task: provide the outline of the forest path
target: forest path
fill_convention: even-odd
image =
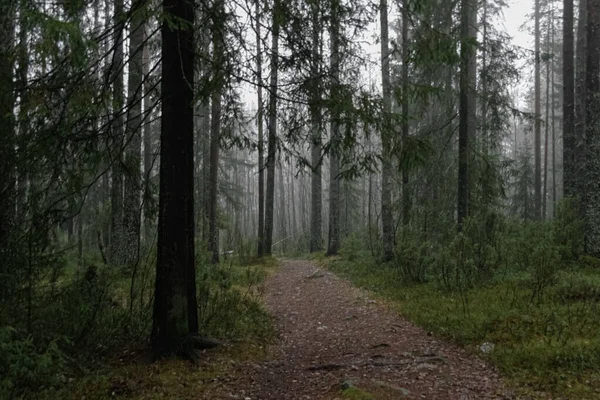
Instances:
[[[224,387],[221,395],[212,394],[211,398],[236,398],[244,400],[332,399],[497,399],[510,398],[496,372],[485,362],[456,346],[430,336],[424,331],[368,298],[366,293],[331,273],[320,269],[308,261],[285,260],[277,274],[267,281],[266,303],[276,322],[279,337],[270,352],[270,359],[263,362],[239,365],[237,377]],[[341,394],[342,388],[350,385],[355,388],[347,390],[347,398]],[[349,397],[353,391],[356,397]]]

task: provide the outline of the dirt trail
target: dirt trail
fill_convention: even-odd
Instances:
[[[212,394],[212,398],[236,398],[245,400],[326,399],[342,399],[341,389],[348,385],[369,393],[374,397],[355,397],[359,399],[511,399],[495,371],[488,364],[457,347],[435,338],[368,298],[365,292],[352,287],[348,282],[316,267],[308,261],[284,261],[280,271],[268,281],[267,304],[276,321],[279,339],[273,347],[270,360],[257,364],[239,365],[239,377],[230,382],[220,395]]]

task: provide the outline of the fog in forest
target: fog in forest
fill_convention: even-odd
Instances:
[[[600,165],[600,0],[91,0],[0,0],[0,399],[401,399],[600,399]]]

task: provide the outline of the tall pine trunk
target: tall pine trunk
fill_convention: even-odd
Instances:
[[[257,54],[256,62],[257,76],[257,96],[258,104],[257,119],[258,141],[258,232],[258,257],[263,257],[265,250],[265,199],[264,166],[264,141],[263,122],[264,116],[262,84],[262,70],[261,29],[261,17],[260,0],[256,0],[256,32]]]
[[[162,102],[159,204],[157,258],[152,334],[151,339],[154,354],[158,357],[181,350],[187,336],[198,331],[194,256],[194,178],[193,144],[194,140],[194,114],[193,109],[194,55],[195,51],[193,38],[194,6],[190,0],[163,0],[163,11],[168,17],[163,20],[161,31],[162,35],[162,85],[161,90]],[[173,24],[172,20],[180,20],[181,24]]]
[[[215,3],[216,11],[216,15],[212,16],[214,21],[222,21],[221,24],[215,22],[212,29],[213,49],[213,70],[215,85],[212,96],[211,113],[210,150],[209,196],[208,249],[213,264],[219,263],[219,237],[218,214],[218,179],[220,144],[221,116],[221,108],[223,81],[226,78],[223,76],[224,50],[224,31],[223,33],[225,13],[223,0],[219,0]]]
[[[382,75],[383,107],[383,123],[381,135],[382,147],[381,200],[382,233],[383,247],[383,260],[388,261],[393,258],[394,244],[394,223],[392,205],[392,194],[391,181],[392,175],[391,150],[392,143],[391,126],[391,93],[390,70],[389,64],[390,60],[388,27],[388,9],[387,0],[380,0],[380,7],[381,51]]]
[[[544,146],[543,179],[542,202],[542,219],[547,219],[547,196],[548,166],[548,153],[549,135],[550,103],[550,72],[551,64],[550,60],[546,60],[546,80],[545,119]],[[547,54],[551,53],[550,42],[551,36],[550,32],[552,28],[549,22],[548,26],[547,39]]]
[[[123,0],[115,0],[114,5],[114,13],[113,20],[115,35],[114,54],[112,68],[113,89],[112,94],[112,105],[113,109],[111,126],[112,132],[112,148],[113,156],[111,172],[112,181],[111,190],[111,225],[110,260],[113,265],[121,265],[125,262],[124,255],[123,196],[124,185],[123,180],[123,146],[124,142],[123,127],[124,84],[123,69],[123,51],[124,19]]]
[[[552,125],[551,131],[552,139],[552,212],[553,219],[556,216],[557,203],[556,160],[556,117],[555,113],[556,107],[555,84],[555,69],[556,67],[554,57],[551,62],[552,70],[551,74],[552,102],[552,119],[551,117]],[[552,52],[555,48],[554,10],[554,2],[552,5],[552,34],[551,38]]]
[[[575,149],[574,124],[575,120],[574,99],[574,30],[573,26],[574,12],[573,0],[564,0],[563,7],[563,182],[564,194],[568,197],[576,196],[577,192],[575,185]]]
[[[588,0],[579,0],[577,36],[575,60],[575,97],[574,104],[575,110],[573,138],[572,179],[576,194],[580,196],[585,192],[586,186],[581,178],[585,173],[586,164],[585,160],[586,156],[586,106],[587,100],[586,96],[587,86],[586,66],[587,62],[588,24],[588,13],[587,8]]]
[[[273,8],[273,16],[271,36],[272,36],[271,52],[270,93],[268,116],[269,120],[268,125],[267,173],[265,228],[265,254],[271,255],[272,253],[274,214],[275,178],[277,129],[277,95],[278,89],[279,49],[280,13],[280,0],[275,0]]]
[[[475,116],[476,104],[475,95],[476,73],[476,52],[472,43],[476,37],[477,0],[461,0],[461,63],[459,104],[459,148],[457,212],[459,230],[461,230],[464,219],[469,215],[469,199],[470,195],[469,180],[469,150],[470,142],[475,136]]]
[[[585,252],[594,256],[600,256],[600,0],[588,0],[587,52],[586,81],[587,94],[586,99],[586,151],[588,156],[586,160],[585,176],[586,180],[585,185]]]
[[[322,231],[322,177],[321,173],[322,169],[321,162],[322,150],[321,117],[320,102],[321,96],[318,76],[320,72],[321,63],[320,52],[320,0],[312,0],[311,5],[312,28],[311,71],[311,102],[310,106],[311,118],[311,167],[312,171],[311,176],[311,211],[310,252],[316,252],[321,250],[323,246]]]
[[[403,0],[402,17],[402,104],[402,137],[403,141],[407,141],[409,134],[409,101],[408,92],[409,87],[408,82],[409,72],[408,65],[409,61],[408,42],[408,36],[409,32],[408,27],[409,22],[408,9],[408,0]],[[410,205],[409,176],[408,170],[405,166],[402,170],[402,222],[403,226],[408,227],[410,220],[410,213],[411,209]]]
[[[142,123],[143,71],[143,57],[144,23],[145,18],[143,6],[145,0],[135,0],[132,4],[131,9],[132,13],[130,43],[129,47],[130,51],[128,81],[128,109],[126,129],[127,146],[126,153],[126,164],[124,210],[124,262],[129,265],[138,261],[140,240],[140,219],[141,215],[140,204],[140,170],[142,133],[141,129]]]
[[[8,242],[11,229],[15,221],[15,178],[14,167],[16,162],[14,149],[15,129],[14,104],[15,100],[13,91],[14,87],[13,78],[14,42],[14,34],[15,2],[5,1],[0,4],[0,136],[3,140],[0,140],[0,257],[4,251],[9,251]]]
[[[331,26],[330,30],[331,46],[330,66],[332,83],[330,91],[331,97],[331,141],[332,143],[330,155],[330,185],[329,208],[329,230],[327,256],[337,255],[340,248],[340,161],[338,153],[340,150],[339,138],[340,134],[339,129],[340,129],[339,122],[340,116],[338,105],[340,93],[339,89],[340,85],[340,46],[339,7],[338,0],[331,0]]]
[[[535,165],[534,188],[534,193],[535,215],[537,219],[541,219],[542,202],[541,183],[541,98],[541,75],[540,68],[541,64],[540,43],[540,0],[535,0],[535,46],[534,97],[535,118],[534,127],[534,153]]]
[[[144,120],[143,125],[143,144],[144,150],[143,154],[144,172],[144,202],[144,240],[151,241],[152,228],[153,224],[151,201],[153,195],[151,182],[153,177],[154,163],[156,158],[154,152],[154,136],[155,138],[154,125],[152,122],[152,112],[156,103],[150,98],[153,91],[153,80],[150,75],[150,61],[149,46],[147,42],[147,33],[144,31],[143,58],[143,97]],[[149,28],[146,24],[144,30]]]

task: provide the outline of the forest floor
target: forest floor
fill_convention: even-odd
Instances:
[[[329,272],[318,268],[312,262],[285,260],[277,273],[267,281],[266,305],[275,320],[278,337],[264,360],[236,364],[234,376],[201,395],[206,399],[278,400],[291,399],[353,399],[357,400],[418,399],[505,399],[514,397],[502,381],[492,366],[462,348],[431,336],[426,331],[415,326],[384,305],[369,298],[368,293]]]

